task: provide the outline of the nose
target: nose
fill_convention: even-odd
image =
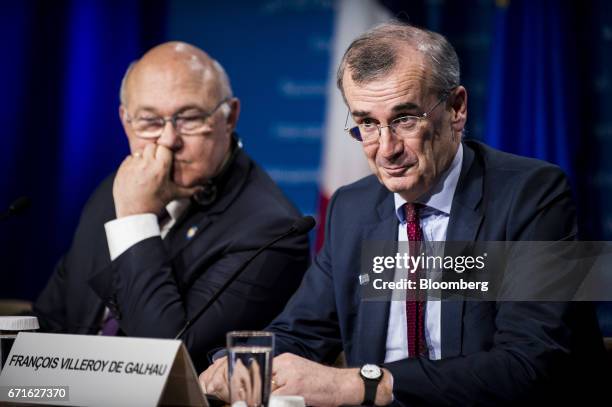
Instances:
[[[162,132],[160,136],[157,140],[157,144],[162,145],[166,147],[171,150],[176,151],[182,147],[182,139],[179,135],[177,131],[175,126],[171,120],[165,122]]]
[[[391,161],[401,155],[403,151],[403,145],[402,140],[395,136],[391,130],[391,127],[385,126],[380,129],[379,146],[378,151],[382,156],[385,160]]]

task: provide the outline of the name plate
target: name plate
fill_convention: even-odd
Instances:
[[[207,406],[207,402],[200,388],[197,376],[190,358],[182,342],[177,340],[79,335],[49,334],[21,332],[18,336],[4,365],[0,378],[0,404],[45,404],[75,406]]]

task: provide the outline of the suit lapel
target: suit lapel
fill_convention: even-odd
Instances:
[[[220,214],[226,211],[228,207],[236,198],[242,190],[251,170],[251,162],[246,154],[240,149],[236,154],[235,160],[227,174],[214,182],[218,189],[218,199],[208,207],[202,207],[192,201],[187,214],[181,218],[177,224],[170,230],[166,239],[168,239],[167,246],[170,252],[170,259],[173,259],[181,253],[189,244],[197,240],[202,233],[214,220]]]
[[[446,242],[470,242],[476,240],[483,219],[481,202],[483,198],[483,167],[468,144],[464,143],[464,153],[461,173],[453,201],[446,238]],[[462,351],[462,337],[464,300],[461,296],[441,301],[441,339],[442,357],[445,358],[460,355]],[[452,253],[445,252],[445,255],[458,255],[462,247],[453,247]]]
[[[387,332],[390,308],[390,299],[366,300],[359,297],[358,327],[358,338],[356,343],[359,348],[356,353],[361,363],[383,363],[385,357]],[[380,220],[374,223],[364,226],[362,241],[382,241],[387,246],[384,253],[395,253],[396,247],[398,220],[395,215],[393,195],[385,189],[383,199],[377,207],[378,216]]]
[[[212,221],[212,215],[205,211],[200,211],[192,202],[186,213],[169,231],[164,240],[164,244],[170,254],[169,258],[173,259],[191,243],[198,239],[199,235],[209,226]]]

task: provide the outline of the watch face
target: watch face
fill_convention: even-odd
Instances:
[[[362,366],[361,371],[362,376],[368,379],[373,379],[371,380],[378,379],[381,375],[381,369],[376,365],[371,364],[367,364]]]

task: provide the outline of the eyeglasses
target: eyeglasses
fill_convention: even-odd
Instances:
[[[391,123],[385,126],[369,121],[349,126],[350,110],[347,114],[344,130],[354,139],[360,142],[365,143],[376,141],[380,137],[383,128],[389,127],[391,132],[395,135],[402,138],[411,138],[418,135],[418,123],[422,120],[427,119],[436,108],[449,97],[449,93],[444,94],[433,107],[428,111],[419,116],[408,115],[397,118],[391,121]]]
[[[157,116],[147,117],[141,116],[133,118],[127,117],[126,121],[131,125],[137,137],[145,139],[155,139],[161,137],[164,129],[167,122],[170,122],[177,133],[184,136],[197,135],[209,130],[209,125],[208,120],[222,105],[228,102],[231,98],[228,97],[222,100],[209,112],[201,114],[179,113],[175,114],[170,117],[161,117]]]

